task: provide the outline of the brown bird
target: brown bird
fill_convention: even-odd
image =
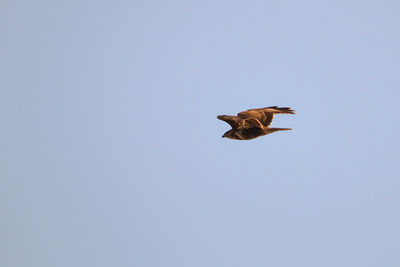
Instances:
[[[295,111],[287,107],[282,107],[272,106],[263,108],[251,109],[238,113],[237,116],[223,115],[216,116],[217,118],[226,122],[233,128],[225,133],[222,137],[238,140],[249,140],[272,133],[278,131],[291,130],[291,128],[269,128],[270,123],[271,124],[274,114],[295,114]]]

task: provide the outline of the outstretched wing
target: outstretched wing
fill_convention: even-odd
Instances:
[[[252,128],[256,128],[263,129],[263,125],[262,124],[258,119],[251,117],[250,118],[246,118],[244,119],[242,125],[241,124],[239,128],[248,129]]]
[[[256,128],[263,129],[263,124],[257,119],[253,117],[243,117],[224,115],[218,115],[217,118],[226,122],[231,125],[232,129],[236,130],[239,129],[243,129]]]
[[[245,118],[254,118],[261,122],[261,123],[264,127],[268,127],[271,123],[273,118],[273,114],[293,114],[296,112],[287,107],[283,107],[271,106],[272,107],[259,108],[255,109],[251,109],[238,113],[238,117]]]
[[[222,115],[218,115],[217,118],[228,123],[232,128],[233,129],[237,129],[240,124],[241,121],[243,121],[243,119],[236,116]]]

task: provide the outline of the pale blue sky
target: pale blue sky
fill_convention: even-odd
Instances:
[[[10,267],[119,266],[150,267],[365,267],[400,266],[400,180],[399,161],[400,15],[400,1],[109,1],[7,1],[0,3],[0,161],[0,266]],[[244,142],[220,138],[230,126],[216,119],[217,114],[234,114],[245,109],[271,105],[290,106],[298,112],[295,116],[277,116],[271,125],[295,129]]]

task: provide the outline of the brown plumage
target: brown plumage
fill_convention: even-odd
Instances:
[[[226,122],[231,125],[232,129],[226,132],[222,137],[238,140],[249,140],[272,133],[276,131],[291,130],[291,128],[269,128],[270,123],[271,124],[274,114],[295,114],[295,111],[287,107],[283,107],[271,106],[271,107],[251,109],[238,113],[237,116],[223,115],[217,116],[217,118]]]

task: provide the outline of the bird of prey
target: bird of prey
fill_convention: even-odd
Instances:
[[[272,106],[270,107],[251,109],[238,113],[237,116],[222,115],[217,116],[217,118],[226,122],[233,128],[225,133],[222,137],[238,140],[249,140],[272,133],[278,131],[291,130],[291,128],[269,128],[270,123],[271,124],[274,114],[295,114],[295,111],[287,107],[282,107]]]

